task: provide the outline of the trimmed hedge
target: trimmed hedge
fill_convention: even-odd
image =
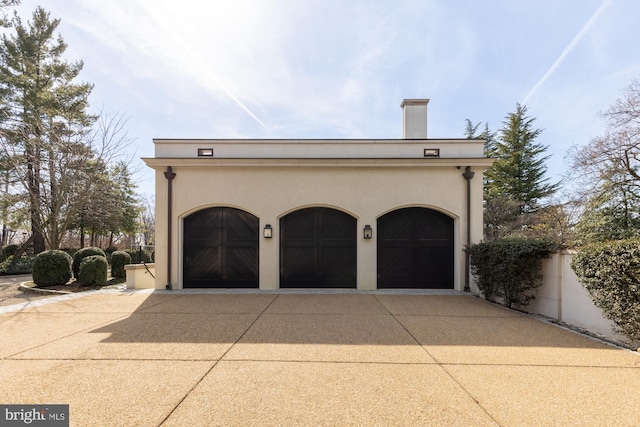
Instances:
[[[571,266],[582,284],[590,295],[595,305],[602,309],[604,315],[616,324],[616,332],[621,333],[630,339],[632,343],[640,344],[640,239],[635,239],[624,240],[590,245],[584,247],[573,257]]]
[[[113,278],[126,278],[125,265],[131,264],[131,256],[127,252],[123,251],[113,251],[111,258],[111,274]]]
[[[81,263],[84,258],[90,256],[98,255],[104,257],[106,263],[106,256],[103,250],[97,247],[87,247],[79,250],[73,255],[73,263],[72,268],[74,276],[77,280],[79,277],[79,272]]]
[[[137,250],[127,249],[126,251],[131,257],[131,264],[139,264],[143,262],[148,263],[152,263],[154,258],[154,253],[148,250],[144,249],[142,251],[142,259],[141,256],[141,252],[138,248]]]
[[[16,258],[12,256],[8,258],[0,264],[0,275],[9,275],[28,274],[32,274],[32,269],[33,263],[35,259],[35,255],[23,255],[22,257]]]
[[[107,272],[108,266],[106,257],[99,255],[92,255],[83,258],[80,264],[79,270],[78,281],[81,285],[105,285],[107,282]]]
[[[3,248],[2,255],[2,261],[3,261],[11,257],[15,256],[20,246],[16,245],[8,245]]]
[[[516,305],[525,306],[536,297],[530,292],[542,284],[542,277],[541,270],[542,260],[549,257],[554,249],[554,244],[543,240],[520,238],[506,238],[473,245],[465,250],[470,254],[470,262],[471,270],[485,299],[499,301],[508,308]]]
[[[63,251],[59,250],[50,250],[38,254],[35,258],[32,271],[34,283],[39,286],[65,285],[72,277],[72,259],[70,255]]]

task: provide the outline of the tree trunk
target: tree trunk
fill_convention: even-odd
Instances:
[[[30,200],[30,214],[33,249],[35,255],[45,250],[45,240],[42,231],[42,226],[39,213],[40,190],[38,177],[39,175],[39,169],[37,156],[29,146],[26,151],[28,175],[28,180]]]

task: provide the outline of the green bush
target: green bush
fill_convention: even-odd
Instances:
[[[112,253],[111,266],[111,274],[113,278],[126,278],[125,269],[125,265],[131,264],[131,256],[127,252],[123,251],[116,251]]]
[[[530,292],[540,286],[542,282],[541,265],[543,259],[548,258],[553,251],[554,247],[552,243],[536,239],[516,238],[507,238],[473,245],[465,250],[470,254],[471,270],[484,297],[489,300],[500,301],[509,308],[515,305],[525,306],[536,297]]]
[[[78,279],[79,284],[84,285],[105,285],[107,282],[107,271],[108,265],[105,257],[101,255],[91,255],[83,258],[80,264]]]
[[[27,255],[19,258],[15,258],[12,256],[7,259],[0,264],[0,275],[7,275],[32,274],[32,268],[35,257],[34,255]]]
[[[19,248],[19,246],[17,245],[9,245],[3,248],[3,255],[8,258],[8,257],[15,256]]]
[[[72,268],[74,277],[79,278],[79,273],[80,265],[82,261],[85,257],[97,255],[104,257],[106,262],[106,255],[102,249],[95,247],[88,247],[78,250],[73,256],[73,263]]]
[[[145,263],[149,263],[153,262],[153,253],[145,249],[141,251],[138,249],[134,250],[130,249],[125,250],[131,257],[131,264],[140,264],[143,260]],[[142,258],[140,257],[142,252]]]
[[[118,250],[115,246],[110,246],[105,249],[104,250],[105,254],[108,264],[111,264],[112,262],[112,254]]]
[[[39,286],[64,285],[72,278],[72,259],[70,255],[63,251],[59,250],[51,250],[40,253],[36,256],[33,265],[32,273],[34,282]]]
[[[640,239],[635,239],[588,245],[584,247],[573,257],[571,265],[579,279],[590,295],[595,305],[602,309],[604,315],[616,324],[616,331],[623,334],[635,344],[640,344]]]

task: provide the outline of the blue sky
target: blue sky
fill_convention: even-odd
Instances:
[[[224,0],[220,1],[188,0],[69,0],[49,2],[44,7],[62,21],[58,30],[68,44],[67,59],[85,61],[81,79],[96,84],[90,100],[94,109],[130,117],[127,126],[136,158],[153,156],[152,138],[401,138],[401,101],[405,98],[429,98],[429,138],[462,138],[466,121],[487,122],[493,131],[499,128],[505,116],[520,102],[527,106],[536,126],[544,130],[538,141],[549,146],[548,176],[557,181],[567,169],[565,155],[572,144],[583,145],[603,132],[604,124],[598,117],[633,79],[640,77],[640,3],[636,0],[546,0],[524,1],[502,0]],[[153,173],[137,159],[139,192],[153,194]],[[39,2],[23,0],[18,12],[27,18]]]

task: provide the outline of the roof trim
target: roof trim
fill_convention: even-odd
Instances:
[[[493,165],[494,159],[488,158],[355,158],[141,158],[150,168],[159,168],[168,166],[177,167],[205,167],[209,168],[228,167],[257,167],[268,168],[272,167],[281,168],[287,167],[298,168],[308,167],[313,168],[323,167],[328,168],[411,168],[459,167],[469,166],[485,168]]]

